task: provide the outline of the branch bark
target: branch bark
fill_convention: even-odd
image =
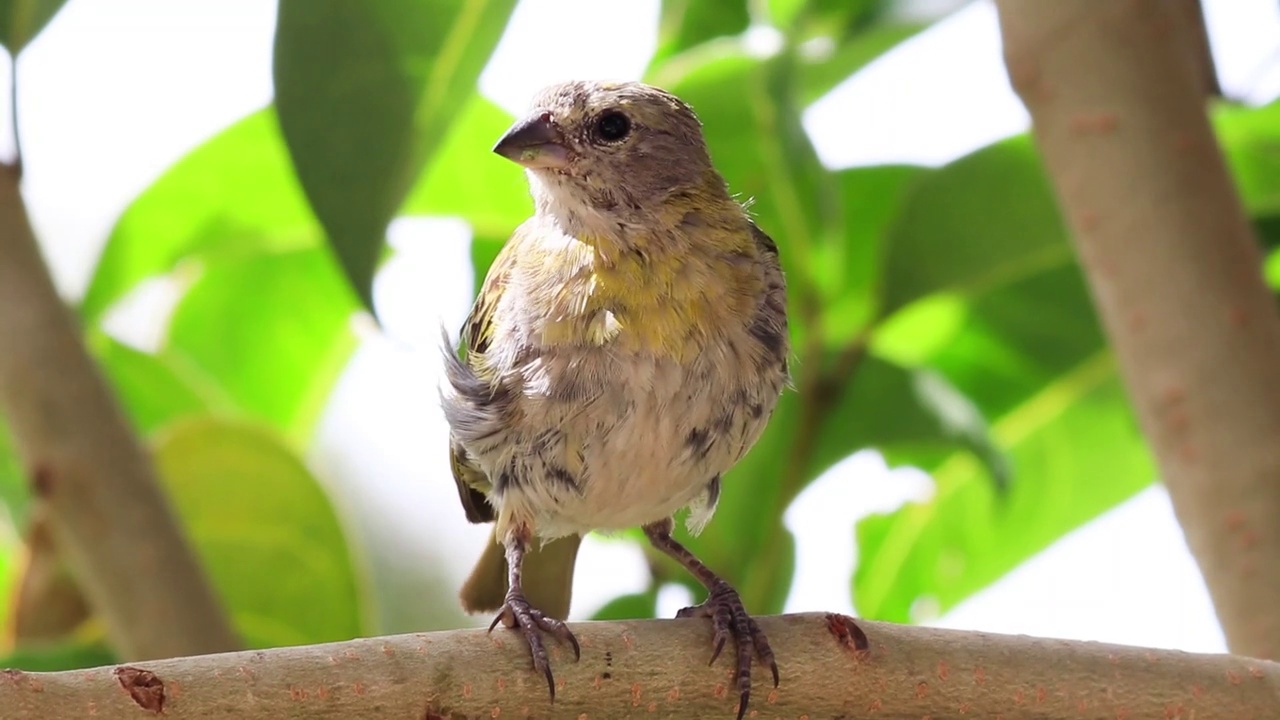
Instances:
[[[691,619],[579,623],[572,626],[584,650],[579,663],[561,646],[552,650],[558,692],[552,706],[544,680],[532,671],[523,642],[509,631],[460,630],[357,640],[331,644],[234,653],[56,673],[0,672],[0,705],[11,720],[92,716],[101,720],[143,717],[142,708],[171,718],[221,718],[254,719],[395,717],[440,720],[447,718],[732,718],[737,710],[729,654],[709,667],[709,631],[705,621]],[[871,651],[858,653],[845,643],[846,616],[811,613],[760,619],[779,659],[782,681],[777,690],[758,678],[747,717],[1004,718],[1073,719],[1158,718],[1236,719],[1272,717],[1280,701],[1280,664],[1226,655],[1200,655],[1082,642],[965,632],[859,621],[871,639]]]
[[[1203,88],[1190,51],[1185,15],[1163,0],[1104,3],[997,0],[1009,76],[1032,116],[1034,131],[1145,435],[1151,443],[1189,545],[1203,573],[1233,653],[1280,659],[1280,394],[1280,318],[1262,276],[1261,256],[1205,113]]]
[[[155,480],[154,471],[84,347],[72,317],[56,293],[32,233],[14,172],[0,170],[0,406],[14,435],[15,447],[30,476],[35,494],[46,512],[55,544],[67,560],[89,600],[102,617],[114,647],[125,658],[150,658],[231,650],[239,645]]]

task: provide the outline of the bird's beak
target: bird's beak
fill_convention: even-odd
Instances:
[[[568,158],[563,136],[552,121],[549,113],[542,112],[516,123],[502,136],[493,148],[494,152],[530,169],[545,168],[557,169],[566,167]]]

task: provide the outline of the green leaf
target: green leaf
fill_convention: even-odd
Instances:
[[[824,339],[832,346],[843,344],[860,334],[872,317],[884,249],[890,232],[912,190],[930,170],[921,166],[892,165],[852,168],[835,173],[845,216],[844,236],[817,248],[814,264],[815,278],[822,287],[825,300],[822,313]]]
[[[356,577],[346,540],[328,498],[298,457],[271,434],[248,425],[205,418],[174,425],[158,440],[154,457],[166,489],[200,557],[234,623],[250,647],[259,648],[343,640],[361,635],[362,623]]]
[[[66,0],[0,0],[0,42],[15,58],[25,47],[47,24],[64,4]]]
[[[199,377],[193,377],[169,357],[157,356],[131,347],[99,332],[89,340],[95,358],[106,373],[117,396],[121,401],[136,430],[146,437],[175,419],[206,413],[219,405],[218,389],[203,386]]]
[[[1011,463],[1013,480],[1007,493],[997,495],[987,471],[968,453],[923,458],[917,464],[934,474],[936,494],[929,502],[908,505],[892,514],[869,517],[858,525],[858,564],[853,583],[855,604],[864,617],[905,622],[913,619],[913,608],[928,606],[943,612],[998,578],[1069,531],[1136,493],[1154,479],[1154,468],[1109,355],[1078,268],[1069,264],[973,298],[962,328],[927,362],[946,376],[991,419],[991,432]]]
[[[159,354],[165,362],[193,378],[203,378],[206,386],[220,388],[229,404],[275,426],[296,442],[305,443],[326,402],[328,394],[355,347],[355,338],[349,323],[357,307],[331,255],[318,247],[288,252],[254,255],[209,265],[176,307],[166,343]]]
[[[118,659],[105,642],[100,640],[72,640],[55,645],[29,648],[20,648],[7,655],[0,656],[0,669],[16,669],[32,672],[54,672],[106,666],[117,663]]]
[[[657,48],[651,59],[650,68],[655,67],[672,56],[716,38],[738,35],[746,31],[750,23],[748,3],[744,0],[663,0],[660,13]]]
[[[642,618],[650,618],[656,616],[657,590],[653,589],[644,592],[620,596],[608,602],[591,617],[592,621],[623,620],[630,620]]]
[[[887,315],[917,299],[939,292],[974,293],[1044,269],[1070,263],[1071,251],[1056,202],[1030,138],[1019,136],[988,146],[929,174],[917,183],[887,241],[881,280],[882,314]]]
[[[279,0],[273,69],[279,118],[296,171],[347,277],[366,306],[372,310],[372,279],[385,242],[385,231],[428,158],[438,148],[459,108],[472,93],[479,74],[502,33],[516,0],[384,0],[352,3],[345,0]]]
[[[489,151],[513,122],[513,117],[477,93],[472,95],[460,112],[447,137],[407,199],[401,213],[408,215],[459,216],[470,223],[476,235],[505,238],[521,223],[533,214],[533,205],[524,173],[515,164]]]
[[[887,52],[928,27],[926,23],[910,22],[888,22],[861,31],[828,47],[820,45],[808,52],[801,52],[798,56],[798,99],[806,106],[826,94],[839,84]]]
[[[10,516],[20,527],[25,517],[30,498],[24,472],[20,466],[10,431],[4,418],[0,415],[0,505],[7,509]],[[0,594],[5,586],[0,584]]]
[[[1252,215],[1280,213],[1280,103],[1272,103],[1258,109],[1225,104],[1217,107],[1213,115],[1215,131],[1245,207]]]
[[[144,279],[172,272],[185,263],[318,246],[319,229],[296,180],[272,110],[268,108],[249,115],[220,132],[174,164],[130,204],[113,229],[79,308],[84,319],[93,322]]]

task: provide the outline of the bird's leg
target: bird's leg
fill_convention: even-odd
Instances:
[[[571,644],[575,653],[575,660],[580,659],[580,646],[573,634],[563,621],[546,615],[541,611],[531,606],[525,596],[522,585],[522,570],[524,556],[533,535],[527,526],[518,526],[506,534],[504,541],[505,555],[509,571],[508,580],[509,586],[503,606],[489,627],[490,633],[501,621],[507,628],[518,628],[524,636],[529,646],[534,668],[546,677],[552,702],[555,698],[555,686],[547,651],[542,640],[541,633],[546,632],[557,639]]]
[[[714,663],[730,636],[734,638],[737,654],[736,682],[740,695],[738,720],[744,716],[750,696],[753,648],[760,661],[770,667],[775,688],[779,683],[778,668],[768,641],[756,622],[746,611],[737,591],[712,571],[687,549],[672,537],[673,521],[669,518],[643,527],[653,546],[680,562],[708,591],[708,596],[702,604],[680,610],[676,617],[708,617],[712,620],[714,648],[710,662]]]

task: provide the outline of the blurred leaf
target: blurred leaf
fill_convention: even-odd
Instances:
[[[21,528],[25,517],[30,499],[25,475],[20,465],[9,429],[4,418],[0,415],[0,505],[4,506],[15,523]],[[5,521],[0,514],[0,525]],[[3,546],[0,546],[0,554],[3,554]],[[4,585],[0,585],[1,593]]]
[[[9,52],[14,59],[25,47],[45,26],[64,4],[66,0],[0,0],[0,42]]]
[[[188,376],[181,365],[173,362],[172,358],[154,355],[128,346],[100,332],[89,340],[94,356],[109,378],[117,396],[121,401],[135,428],[141,435],[148,436],[169,422],[179,418],[207,412],[220,404],[216,389],[201,386],[200,379]]]
[[[920,179],[888,238],[882,273],[882,314],[887,315],[915,300],[936,292],[971,293],[1071,261],[1071,251],[1057,206],[1037,154],[1028,136],[1019,136],[985,147]]]
[[[620,596],[610,601],[592,616],[592,621],[621,620],[626,620],[655,617],[656,612],[657,592],[656,588],[645,592]]]
[[[319,238],[319,229],[296,180],[271,107],[244,117],[183,157],[134,200],[118,220],[96,266],[80,310],[86,320],[94,321],[144,279],[171,272],[183,261],[208,260],[316,246]]]
[[[844,208],[846,230],[843,236],[818,248],[814,264],[815,277],[822,287],[826,301],[823,308],[823,335],[829,345],[843,344],[858,335],[872,318],[882,256],[889,233],[915,186],[930,170],[921,166],[889,165],[852,168],[835,173]]]
[[[747,0],[663,0],[661,4],[657,48],[649,63],[651,69],[670,57],[715,38],[738,35],[746,31],[750,23],[749,9]]]
[[[0,657],[0,669],[17,669],[33,672],[52,672],[100,667],[115,664],[118,659],[103,640],[73,640],[57,645],[18,649],[11,653]]]
[[[1258,108],[1252,108],[1225,104],[1217,107],[1213,115],[1215,131],[1246,209],[1252,214],[1280,214],[1280,103],[1274,103]]]
[[[25,531],[20,568],[12,597],[12,606],[5,634],[19,647],[58,643],[71,636],[92,617],[92,610],[75,580],[69,567],[55,546],[47,506],[40,505],[38,511],[33,513]]]
[[[154,457],[165,487],[223,602],[249,647],[258,648],[335,641],[357,637],[362,631],[356,576],[346,541],[331,504],[316,481],[295,454],[268,433],[247,425],[206,418],[173,425],[158,441]]]
[[[296,442],[306,442],[331,390],[355,347],[355,338],[349,323],[356,307],[332,256],[319,247],[273,254],[261,254],[210,265],[180,301],[174,312],[167,341],[160,354],[165,364],[181,369],[187,377],[206,378],[206,385],[220,388],[235,406],[273,424]]]
[[[344,0],[280,0],[273,67],[279,118],[296,170],[347,276],[365,305],[372,310],[371,284],[383,248],[385,232],[427,159],[436,149],[466,98],[471,95],[479,74],[502,33],[516,0],[386,0],[351,3]]]
[[[408,197],[401,212],[408,215],[458,216],[469,222],[475,234],[504,238],[533,213],[533,204],[524,174],[518,166],[490,151],[492,147],[513,122],[514,118],[476,92],[465,104],[439,150],[430,161],[425,172]]]
[[[798,52],[798,97],[801,104],[806,106],[824,95],[857,72],[903,42],[928,27],[926,23],[906,22],[888,22],[861,31],[841,41],[812,40]]]
[[[917,464],[933,474],[937,487],[934,499],[862,521],[858,527],[858,562],[853,584],[856,607],[865,617],[906,622],[921,602],[942,612],[997,579],[1068,532],[1137,492],[1153,480],[1154,468],[1109,355],[1078,268],[1069,264],[981,295],[972,301],[963,328],[928,362],[970,397],[992,421],[992,433],[1012,464],[1013,481],[1007,494],[997,496],[986,471],[967,453],[923,460]]]

